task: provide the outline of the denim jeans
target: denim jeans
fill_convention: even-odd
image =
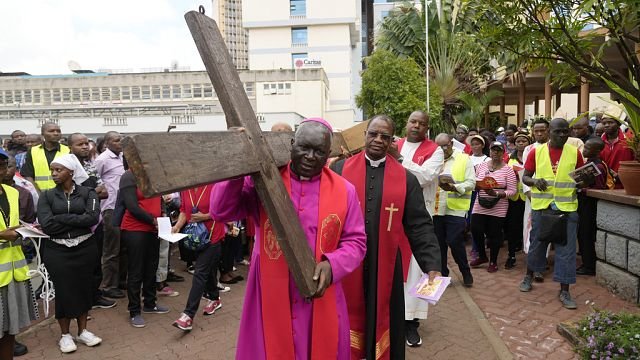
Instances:
[[[563,246],[554,243],[555,250],[554,273],[553,280],[562,284],[576,284],[576,248],[578,219],[579,217],[577,212],[570,212],[568,217],[567,226],[567,244]],[[528,269],[535,272],[543,272],[546,268],[546,255],[547,243],[538,241],[538,233],[540,228],[546,224],[541,223],[541,210],[532,210],[532,227],[530,239],[530,246],[527,259]]]
[[[450,248],[453,257],[459,269],[462,274],[468,273],[470,270],[467,259],[464,242],[464,231],[466,222],[466,218],[450,215],[443,216],[433,216],[434,230],[440,246],[442,268],[441,272],[443,276],[449,276],[449,269],[447,265],[448,249]]]
[[[221,256],[221,242],[213,244],[208,244],[204,249],[197,252],[197,259],[191,287],[184,313],[192,318],[196,315],[202,295],[211,300],[215,300],[219,299],[219,290],[217,286],[217,272]]]

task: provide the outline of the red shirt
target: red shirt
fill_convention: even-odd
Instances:
[[[136,218],[126,209],[121,225],[121,229],[129,231],[157,232],[157,230],[153,224],[149,224]],[[144,198],[143,194],[136,187],[136,194],[138,202],[138,206],[155,218],[160,217],[161,215],[161,197]]]
[[[613,171],[618,172],[620,161],[634,160],[634,153],[627,145],[625,135],[620,128],[618,131],[618,137],[611,142],[608,139],[606,133],[601,137],[605,144],[605,146],[600,155],[601,160],[605,162]]]
[[[187,222],[190,220],[193,207],[197,208],[198,212],[206,214],[209,214],[211,192],[214,186],[210,184],[208,185],[202,186],[190,189],[180,192],[181,202],[180,212],[186,215]],[[204,222],[205,227],[211,232],[211,243],[216,243],[222,240],[225,235],[225,227],[223,222],[215,222],[212,218]]]
[[[548,145],[550,159],[552,164],[552,169],[555,174],[562,153],[562,149],[555,148]],[[535,173],[536,169],[536,163],[535,156],[537,151],[537,147],[529,153],[524,167],[529,172]],[[578,168],[584,165],[584,160],[580,152],[577,150],[577,162],[575,168]]]

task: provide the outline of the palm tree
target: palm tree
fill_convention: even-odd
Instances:
[[[456,116],[456,120],[457,124],[464,124],[471,127],[481,128],[481,122],[484,116],[484,111],[496,97],[502,96],[503,92],[496,90],[490,90],[488,91],[477,95],[472,93],[464,92],[458,96],[460,101],[466,106],[467,110]]]

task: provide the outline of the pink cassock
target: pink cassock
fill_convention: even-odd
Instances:
[[[211,193],[210,215],[217,221],[233,221],[252,216],[256,219],[256,238],[248,278],[244,304],[238,337],[236,359],[245,360],[265,359],[265,350],[262,321],[261,289],[259,280],[260,264],[260,239],[261,233],[258,220],[259,200],[252,181],[249,177],[219,183]],[[332,267],[333,281],[336,291],[339,328],[338,359],[350,360],[350,342],[348,313],[341,282],[344,276],[353,271],[362,261],[366,252],[366,236],[363,217],[355,189],[351,184],[347,183],[348,210],[338,247],[334,252],[325,254]],[[320,176],[305,180],[301,180],[291,172],[291,197],[310,246],[314,252],[317,232]],[[290,275],[290,291],[291,319],[296,359],[301,360],[310,359],[310,350],[313,301],[307,301],[298,291],[292,276]]]

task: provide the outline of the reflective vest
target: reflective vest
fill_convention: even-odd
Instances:
[[[547,182],[548,186],[546,191],[540,191],[534,185],[531,190],[531,204],[533,210],[540,210],[547,209],[554,201],[559,210],[567,212],[572,212],[577,211],[578,205],[576,186],[575,182],[568,174],[575,169],[577,162],[577,147],[565,143],[555,174],[553,172],[549,151],[548,144],[544,144],[536,148],[535,158],[536,164],[535,178],[544,178]]]
[[[471,202],[471,197],[472,191],[468,191],[463,194],[460,194],[455,191],[448,191],[446,200],[448,208],[452,210],[469,210]],[[456,184],[463,183],[465,180],[467,163],[470,159],[468,155],[463,153],[457,153],[451,171],[451,175]]]
[[[48,163],[43,145],[35,146],[31,148],[31,154],[34,172],[34,180],[41,192],[55,187],[55,183],[51,176],[50,164]],[[69,149],[66,145],[60,144],[60,150],[55,154],[54,159],[62,155],[67,154],[71,151]]]
[[[523,191],[522,182],[519,178],[518,171],[517,173],[514,168],[514,171],[518,177],[517,188],[517,193],[511,197],[509,197],[510,200],[515,201],[521,200],[524,201],[526,200],[526,196]],[[515,164],[516,165],[521,167],[524,165],[522,165],[515,159],[509,159],[508,165],[513,168]]]
[[[6,286],[14,279],[17,281],[24,281],[28,279],[27,272],[29,269],[28,265],[20,245],[14,246],[12,242],[5,240],[0,240],[0,287]],[[9,226],[14,227],[19,225],[19,194],[17,190],[7,185],[2,185],[2,189],[6,193],[10,209],[9,220]],[[0,231],[4,230],[8,227],[6,226],[4,216],[0,216]]]

